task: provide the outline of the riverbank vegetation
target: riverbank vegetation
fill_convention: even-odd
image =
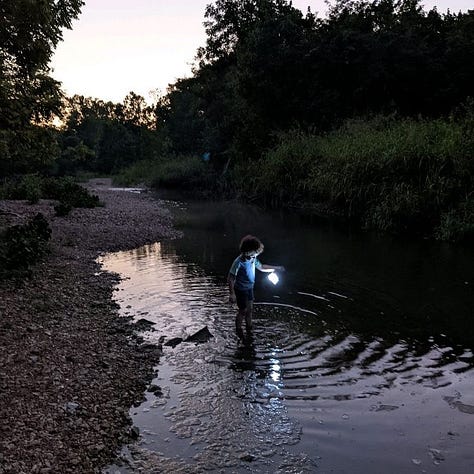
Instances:
[[[51,230],[48,223],[43,214],[39,213],[27,222],[28,223],[9,226],[4,229],[0,226],[0,278],[10,278],[16,276],[22,277],[30,272],[30,268],[44,256],[48,250],[48,244],[51,234]]]
[[[472,153],[474,149],[474,118],[470,116],[459,120],[452,119],[422,120],[380,117],[369,120],[351,120],[339,129],[324,135],[313,135],[295,131],[281,135],[279,144],[267,152],[251,166],[239,172],[244,177],[240,186],[246,193],[277,205],[327,206],[367,228],[385,231],[423,235],[430,234],[442,239],[453,240],[472,237],[474,232],[473,193],[474,162]]]
[[[123,185],[143,183],[156,188],[170,187],[207,196],[238,197],[271,206],[299,206],[338,215],[369,229],[449,240],[468,240],[474,237],[473,173],[474,66],[468,59],[474,55],[474,11],[441,14],[434,9],[425,12],[418,0],[334,0],[325,19],[310,11],[303,13],[284,0],[215,0],[205,10],[206,44],[198,50],[192,76],[175,82],[153,105],[131,92],[121,104],[77,96],[62,99],[62,125],[59,129],[41,128],[50,137],[46,141],[30,139],[27,152],[4,138],[24,133],[8,129],[0,138],[1,176],[32,172],[56,176],[84,174],[114,174]],[[54,108],[40,116],[30,111],[28,117],[50,118]]]
[[[51,231],[48,222],[42,213],[38,213],[26,223],[9,225],[9,217],[19,217],[7,212],[3,213],[0,207],[0,278],[21,277],[29,274],[32,266],[42,259],[49,252],[49,242]],[[102,205],[97,195],[92,194],[76,182],[72,177],[60,178],[43,177],[38,174],[28,174],[20,177],[4,179],[0,189],[0,200],[18,200],[25,201],[31,205],[36,204],[42,199],[51,200],[56,216],[67,216],[73,208],[94,208]]]

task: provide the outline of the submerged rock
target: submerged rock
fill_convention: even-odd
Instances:
[[[129,434],[130,438],[134,440],[137,440],[140,436],[140,431],[138,427],[134,426],[133,425],[130,429]]]
[[[210,332],[207,326],[205,327],[184,339],[177,337],[171,339],[164,344],[166,346],[170,346],[173,348],[179,344],[183,342],[188,342],[203,343],[209,341],[209,339],[214,337]]]
[[[170,346],[173,348],[175,347],[183,341],[183,339],[179,337],[177,337],[171,339],[164,344],[166,346]]]
[[[151,384],[147,391],[154,394],[155,396],[160,397],[163,395],[162,388],[159,386],[155,384]]]
[[[251,462],[255,460],[255,456],[251,455],[253,454],[245,453],[247,454],[243,454],[240,456],[240,460],[247,462]]]
[[[185,339],[184,342],[192,342],[201,343],[209,341],[209,339],[214,337],[210,332],[207,326],[206,326],[195,333]]]
[[[154,330],[153,326],[157,323],[148,320],[144,318],[142,318],[135,322],[135,329],[139,331],[154,331]]]

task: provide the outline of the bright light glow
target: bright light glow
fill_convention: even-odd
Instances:
[[[275,272],[271,272],[268,276],[268,279],[275,285],[279,282],[279,278],[277,274]]]
[[[274,359],[271,359],[272,365],[271,363],[270,370],[270,378],[275,382],[280,382],[281,378],[281,369],[279,361]]]

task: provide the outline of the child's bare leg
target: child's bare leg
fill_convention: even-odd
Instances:
[[[242,323],[244,319],[245,315],[245,310],[241,310],[239,309],[237,313],[235,322],[236,324],[236,333],[239,339],[243,339],[244,337],[242,327]]]
[[[250,333],[252,329],[252,325],[253,305],[253,301],[248,301],[248,303],[245,311],[245,315],[246,329],[247,333]]]

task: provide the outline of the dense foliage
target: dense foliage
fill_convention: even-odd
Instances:
[[[276,142],[275,132],[299,126],[309,130],[322,132],[335,128],[348,118],[377,114],[397,113],[402,116],[438,117],[448,113],[474,92],[474,63],[470,59],[474,54],[474,12],[443,15],[434,10],[425,13],[417,0],[338,1],[332,6],[326,19],[320,19],[310,12],[305,16],[286,0],[218,0],[206,9],[207,44],[199,52],[199,63],[192,78],[178,81],[158,107],[158,124],[168,129],[173,149],[181,153],[209,150],[217,156],[224,151],[231,150],[238,161],[255,159]]]
[[[436,233],[441,239],[452,240],[474,237],[474,209],[473,205],[474,175],[474,114],[462,118],[446,120],[442,119],[433,120],[393,119],[381,117],[367,121],[349,121],[341,128],[323,136],[311,135],[295,131],[283,134],[278,145],[264,154],[262,158],[239,172],[243,178],[240,186],[246,193],[277,204],[299,204],[315,206],[331,206],[332,210],[362,224],[366,227],[386,231],[417,233],[424,235]]]
[[[61,137],[61,155],[56,164],[55,172],[59,174],[70,174],[79,170],[106,173],[116,172],[124,167],[141,160],[161,156],[166,150],[166,141],[162,139],[162,135],[154,129],[154,115],[152,106],[147,105],[144,98],[131,92],[120,105],[96,99],[74,96],[66,101],[64,110],[65,116],[65,127]]]
[[[50,238],[51,230],[47,221],[43,215],[39,213],[26,224],[11,226],[0,232],[0,277],[10,277],[16,275],[22,275],[28,272],[31,266],[37,262],[48,250],[47,244]]]
[[[61,159],[63,172],[74,161],[96,171],[106,172],[115,171],[136,161],[172,154],[199,155],[206,151],[212,152],[214,164],[223,169],[229,158],[241,163],[259,158],[265,150],[277,143],[278,133],[296,127],[320,133],[339,127],[346,119],[376,114],[398,114],[403,117],[439,117],[449,113],[474,92],[474,63],[468,59],[474,55],[474,13],[440,14],[436,10],[424,11],[417,0],[336,1],[330,9],[328,17],[323,20],[310,12],[305,15],[285,0],[217,0],[206,8],[207,44],[199,50],[193,77],[177,80],[160,99],[153,110],[145,104],[144,99],[131,93],[122,104],[105,103],[99,100],[75,97],[66,105],[69,115]]]
[[[91,194],[71,177],[59,178],[48,178],[42,177],[36,174],[29,174],[16,178],[7,179],[0,188],[0,199],[21,200],[26,200],[33,205],[41,199],[46,199],[58,201],[55,206],[58,215],[66,215],[74,208],[91,208],[101,206],[98,196]]]
[[[194,156],[177,156],[172,159],[168,158],[164,158],[159,160],[147,160],[138,162],[123,170],[114,178],[115,182],[121,185],[135,185],[138,183],[149,187],[156,188],[174,189],[182,191],[191,191],[195,194],[198,193],[202,196],[209,196],[217,191],[220,191],[219,187],[222,186],[222,178],[210,167],[198,157]],[[222,196],[220,192],[217,195]]]
[[[73,20],[78,17],[83,2],[79,0],[46,0],[33,2],[29,0],[0,0],[0,177],[8,175],[47,169],[59,153],[54,130],[46,125],[54,115],[60,112],[62,96],[59,85],[50,75],[49,63],[55,47],[62,38],[62,29],[71,28]]]
[[[61,36],[57,26],[68,27],[79,11],[81,1],[48,1],[38,3],[37,11],[49,10],[48,18],[38,15],[19,25],[34,36],[48,38],[46,52],[35,56],[37,61],[3,47],[0,104],[9,113],[0,130],[0,175],[48,170],[49,174],[68,175],[81,172],[119,174],[123,182],[140,181],[155,186],[234,194],[278,205],[325,206],[368,227],[387,231],[429,234],[449,240],[471,237],[473,213],[472,194],[474,63],[474,11],[441,14],[434,9],[425,12],[418,0],[334,0],[325,19],[293,7],[289,0],[215,0],[205,10],[206,44],[198,50],[192,77],[177,80],[154,105],[148,105],[143,98],[131,92],[120,105],[77,95],[62,102],[63,126],[59,134],[42,125],[58,107],[58,85],[47,75],[47,58]],[[0,0],[2,15],[18,20],[21,9]],[[38,198],[31,176],[29,201]],[[19,37],[13,30],[2,32],[3,38]],[[67,213],[70,204],[64,203],[56,212]],[[19,72],[28,79],[22,90]],[[41,36],[36,31],[39,24],[45,28]]]

